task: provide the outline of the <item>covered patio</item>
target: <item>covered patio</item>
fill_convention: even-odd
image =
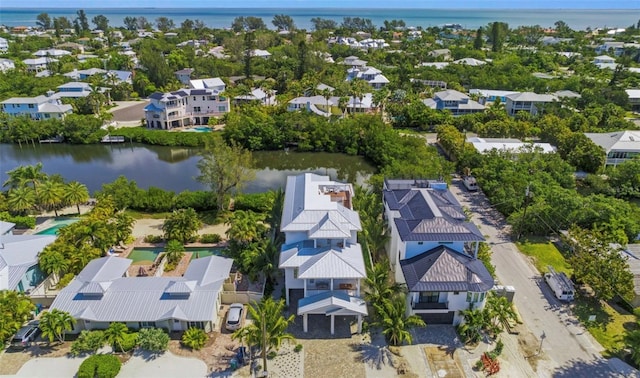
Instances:
[[[333,336],[335,332],[335,316],[357,316],[357,332],[361,334],[362,328],[362,317],[368,315],[367,311],[366,302],[361,298],[349,296],[344,291],[326,291],[319,294],[299,299],[298,303],[297,314],[303,317],[303,331],[308,333],[308,315],[324,315],[330,318],[330,331]]]

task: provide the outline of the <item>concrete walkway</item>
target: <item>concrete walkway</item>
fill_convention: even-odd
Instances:
[[[198,359],[180,357],[176,356],[169,352],[163,354],[158,356],[147,353],[137,353],[125,364],[121,368],[118,378],[128,378],[149,377],[160,378],[165,377],[169,378],[182,377],[194,378],[207,376],[207,367],[205,363]]]

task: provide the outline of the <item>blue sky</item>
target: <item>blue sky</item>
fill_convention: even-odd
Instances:
[[[49,0],[1,0],[0,12],[3,7],[10,8],[41,8],[45,9],[58,8],[134,8],[145,7],[168,8],[240,8],[250,8],[254,7],[265,8],[287,8],[291,7],[300,8],[361,8],[365,3],[361,0],[325,0],[321,1],[303,0],[245,0],[241,2],[210,2],[206,0],[105,0],[90,3],[86,0],[62,0],[53,2]],[[640,0],[504,0],[450,0],[446,1],[424,0],[366,0],[366,6],[372,8],[444,8],[448,9],[459,8],[508,9],[520,8],[537,9],[640,9]]]

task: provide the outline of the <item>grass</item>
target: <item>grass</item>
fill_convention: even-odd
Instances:
[[[636,316],[617,306],[614,308],[608,303],[579,295],[576,299],[573,306],[573,312],[596,340],[605,348],[604,357],[624,357],[621,351],[624,347],[624,343],[623,339],[626,332],[630,330],[634,330],[638,328]],[[596,321],[589,321],[591,315],[596,315]]]
[[[554,244],[544,239],[528,239],[523,242],[518,242],[517,245],[521,252],[528,256],[532,257],[534,264],[540,273],[548,271],[547,266],[552,266],[557,272],[564,272],[570,277],[572,273],[572,268],[567,262],[562,254],[556,247]]]
[[[170,214],[169,212],[153,213],[144,212],[128,209],[126,209],[125,212],[132,217],[137,220],[142,219],[165,219]]]

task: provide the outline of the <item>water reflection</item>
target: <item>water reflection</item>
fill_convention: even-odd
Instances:
[[[75,180],[86,184],[91,192],[99,189],[103,183],[113,182],[120,174],[136,181],[141,188],[153,186],[177,192],[184,190],[196,190],[205,188],[194,179],[199,173],[197,166],[200,150],[192,148],[153,146],[126,143],[119,145],[101,145],[73,146],[62,144],[26,146],[0,144],[0,183],[7,180],[6,172],[18,166],[34,164],[42,161],[44,173],[53,174],[58,173],[68,181]],[[287,176],[307,171],[330,176],[333,179],[362,184],[375,169],[361,157],[327,153],[301,153],[278,151],[254,152],[254,160],[257,168],[256,179],[246,185],[245,192],[259,192],[284,186]]]

